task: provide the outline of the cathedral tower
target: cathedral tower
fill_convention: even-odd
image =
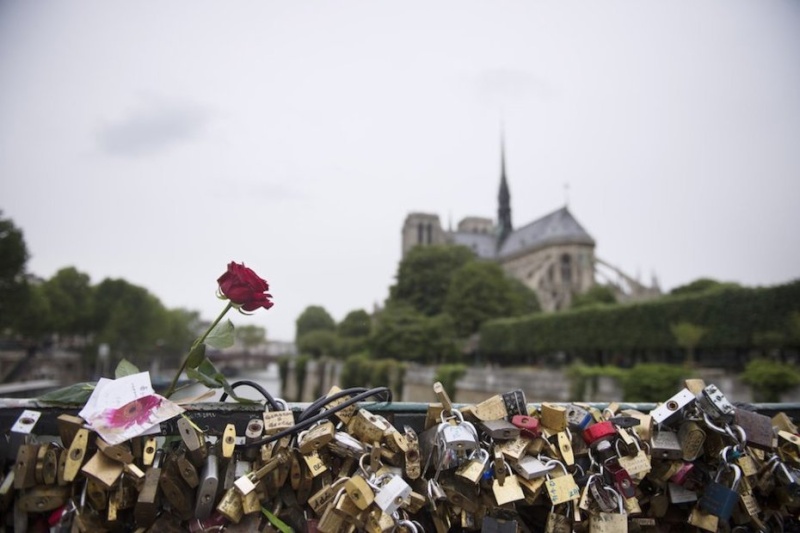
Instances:
[[[501,179],[498,197],[498,229],[499,231],[497,244],[499,248],[513,230],[511,217],[510,194],[506,176],[505,160],[504,137],[501,140]]]

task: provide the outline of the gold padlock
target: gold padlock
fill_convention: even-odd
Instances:
[[[120,477],[124,469],[124,465],[109,458],[102,451],[97,451],[87,463],[81,468],[81,472],[88,477],[94,480],[108,490]]]
[[[545,402],[541,404],[541,416],[540,420],[543,427],[548,429],[555,433],[563,432],[568,428],[567,413],[567,409],[563,406]]]
[[[244,511],[242,501],[242,496],[234,487],[226,491],[216,507],[217,512],[218,512],[234,523],[239,523],[244,515]]]

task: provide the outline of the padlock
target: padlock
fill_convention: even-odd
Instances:
[[[162,467],[162,473],[159,480],[159,484],[161,492],[170,505],[174,512],[183,520],[187,520],[192,517],[194,506],[194,492],[184,481],[180,474],[176,456],[170,454],[163,460]]]
[[[544,531],[544,533],[572,533],[573,529],[569,517],[565,514],[555,511],[558,506],[553,505],[547,516]],[[568,512],[568,505],[565,504],[562,509]]]
[[[253,418],[248,421],[245,430],[244,440],[246,445],[242,454],[243,458],[248,461],[254,461],[258,455],[259,450],[253,443],[260,441],[263,436],[265,428],[265,423],[263,419]],[[273,448],[281,442],[280,440],[273,443]]]
[[[538,418],[521,414],[519,415],[514,415],[511,420],[512,424],[519,428],[520,428],[520,435],[526,438],[533,439],[538,438],[541,434],[540,423]]]
[[[481,533],[516,533],[517,531],[518,525],[516,520],[504,520],[486,515],[481,522]]]
[[[70,447],[75,436],[79,430],[83,428],[86,423],[84,419],[80,417],[67,414],[62,414],[57,417],[57,426],[62,445],[65,449]]]
[[[360,510],[365,510],[374,502],[375,494],[372,488],[367,482],[366,478],[360,474],[355,474],[348,479],[344,485],[345,491],[347,495]]]
[[[495,443],[494,447],[500,450],[506,459],[512,462],[518,461],[525,456],[531,443],[530,440],[520,436],[519,436],[511,440]]]
[[[225,492],[216,506],[216,511],[230,521],[238,524],[241,520],[244,514],[242,499],[242,495],[234,487]]]
[[[674,483],[668,483],[667,488],[668,488],[669,502],[674,505],[678,505],[688,503],[693,503],[698,501],[698,497],[697,493]]]
[[[575,464],[574,454],[572,446],[572,436],[570,431],[568,428],[565,432],[559,432],[556,436],[556,442],[561,460],[567,465],[571,466]]]
[[[501,506],[506,504],[525,499],[525,495],[520,484],[517,476],[510,471],[510,466],[506,463],[504,467],[505,476],[502,480],[496,476],[492,483],[492,489],[497,505]]]
[[[201,474],[200,481],[197,492],[195,507],[195,518],[203,520],[209,517],[213,509],[219,484],[219,479],[218,460],[214,448],[208,448],[205,460]]]
[[[177,419],[178,429],[182,440],[186,448],[188,457],[195,466],[200,467],[204,463],[208,453],[205,437],[202,431],[187,417],[182,416]]]
[[[327,445],[334,438],[335,432],[335,428],[332,422],[325,420],[313,426],[306,431],[302,432],[298,435],[298,448],[301,454],[308,454],[318,450]]]
[[[512,468],[524,479],[529,480],[546,476],[549,473],[556,467],[556,463],[552,462],[546,463],[538,458],[531,456],[524,456],[518,461],[512,464]]]
[[[66,462],[64,470],[63,479],[67,482],[73,482],[81,468],[85,459],[90,437],[88,429],[79,429],[74,436],[66,455]]]
[[[109,489],[119,479],[124,469],[124,465],[110,458],[101,451],[97,451],[87,463],[81,468],[81,472],[102,485],[105,489]]]
[[[542,402],[540,409],[541,414],[540,421],[541,425],[554,433],[557,433],[563,431],[567,428],[567,409],[563,406],[545,402]]]
[[[382,440],[383,435],[391,426],[385,418],[362,409],[359,409],[347,425],[348,433],[365,443],[370,443]]]
[[[110,459],[123,464],[129,464],[133,462],[134,458],[130,448],[126,443],[122,443],[114,445],[111,445],[101,438],[96,438],[97,449]]]
[[[163,450],[157,450],[154,456],[152,464],[145,473],[145,478],[138,495],[134,510],[134,515],[137,525],[147,527],[153,524],[159,511],[159,504],[158,500],[160,489],[159,483],[161,472],[161,463],[163,456]]]
[[[741,477],[741,471],[739,467],[729,463],[726,468],[720,468],[717,473],[713,482],[707,485],[703,494],[698,503],[698,507],[708,513],[718,517],[722,521],[726,521],[730,519],[734,506],[739,502],[739,494],[737,490]],[[734,477],[730,488],[722,484],[720,480],[722,475],[725,470],[733,470]]]
[[[736,408],[734,419],[734,424],[738,425],[744,430],[747,436],[747,446],[766,451],[772,450],[774,443],[773,421],[769,417],[756,412],[747,410],[742,408]]]
[[[719,530],[719,523],[720,519],[719,517],[709,513],[698,506],[695,506],[692,510],[687,521],[691,525],[701,529],[715,533]]]
[[[623,498],[610,487],[604,487],[605,490],[614,494],[618,503],[618,513],[600,511],[591,515],[589,524],[591,533],[626,533],[628,530],[628,518],[623,506]]]
[[[690,420],[686,420],[681,423],[677,436],[679,440],[682,452],[682,460],[690,462],[695,460],[703,454],[706,437],[706,433],[697,422]]]
[[[725,396],[714,384],[705,387],[696,397],[697,404],[700,409],[719,424],[726,424],[730,423],[734,420],[735,412],[734,406],[729,402]]]
[[[328,445],[328,450],[335,455],[343,458],[348,457],[358,459],[365,453],[365,448],[363,443],[349,434],[342,431],[336,431],[333,438]]]
[[[689,389],[684,388],[662,404],[658,405],[655,409],[650,412],[653,422],[658,425],[667,424],[679,418],[685,410],[696,402],[696,397]]]
[[[234,424],[227,424],[224,429],[221,439],[221,456],[223,460],[229,460],[234,456],[236,441],[236,429]]]
[[[472,451],[467,459],[456,471],[456,475],[460,476],[474,484],[478,484],[486,469],[490,458],[488,451],[482,448],[479,448]]]
[[[376,481],[377,490],[375,493],[374,502],[384,513],[391,515],[407,501],[412,491],[411,487],[405,482],[401,476],[393,475],[379,477]]]
[[[633,455],[628,455],[620,454],[617,447],[618,462],[630,475],[635,480],[640,480],[652,470],[650,457],[639,447],[638,441],[633,440],[633,448],[637,452]]]
[[[583,431],[592,423],[593,419],[592,414],[586,409],[580,406],[571,403],[566,409],[567,422],[570,429],[578,431]]]
[[[187,485],[194,490],[199,484],[199,476],[197,468],[185,454],[185,448],[181,447],[176,453],[176,459],[177,471]]]
[[[17,497],[16,505],[28,513],[41,513],[57,509],[65,505],[70,496],[70,488],[57,486],[36,486],[36,487],[24,490],[19,493]]]
[[[622,467],[617,459],[612,459],[604,463],[604,471],[607,477],[607,482],[613,485],[623,498],[631,498],[635,496],[636,487],[629,473]]]
[[[157,444],[156,437],[150,436],[145,439],[142,444],[142,466],[150,466],[153,464],[157,450]]]
[[[663,429],[654,433],[651,440],[651,457],[655,459],[671,461],[680,460],[683,456],[683,451],[677,433]]]
[[[617,434],[617,430],[613,423],[609,421],[599,422],[586,428],[583,432],[583,440],[591,447],[595,448],[599,442],[613,439]]]
[[[556,461],[549,461],[544,464],[554,463],[556,466],[560,466],[563,471],[563,475],[556,477],[550,474],[547,474],[544,488],[550,498],[552,504],[557,505],[580,499],[580,490],[575,481],[573,476],[568,472],[565,465]]]
[[[520,430],[518,427],[504,419],[500,419],[496,420],[491,420],[483,421],[478,424],[481,431],[493,440],[509,440],[515,438],[520,434]]]
[[[35,475],[39,444],[24,444],[19,446],[16,457],[16,461],[14,465],[14,489],[19,490],[30,488],[36,486],[36,477]]]

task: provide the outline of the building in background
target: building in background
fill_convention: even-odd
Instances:
[[[402,251],[404,255],[415,246],[436,245],[461,245],[471,249],[479,258],[498,262],[508,274],[520,280],[536,292],[543,310],[552,311],[568,308],[574,295],[586,292],[597,283],[607,284],[615,291],[618,301],[644,300],[659,296],[661,292],[655,277],[649,287],[595,256],[596,242],[576,219],[566,206],[515,229],[512,222],[508,181],[506,175],[504,151],[501,151],[501,171],[498,203],[497,220],[474,216],[467,216],[459,222],[456,229],[444,229],[437,214],[412,212],[406,217],[402,230]]]

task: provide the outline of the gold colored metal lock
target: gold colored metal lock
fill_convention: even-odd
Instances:
[[[81,473],[94,480],[108,490],[120,477],[124,469],[124,465],[109,458],[99,450],[92,457],[81,469]]]
[[[241,494],[233,488],[232,488],[225,492],[216,507],[217,512],[218,512],[234,523],[239,523],[243,517],[244,513]]]
[[[43,460],[42,469],[42,480],[44,484],[51,485],[56,484],[58,477],[58,469],[59,461],[62,449],[52,446],[48,446]]]
[[[540,420],[543,427],[548,429],[554,433],[564,432],[568,427],[567,416],[567,411],[566,407],[550,403],[545,402],[541,404],[541,415]]]
[[[368,533],[390,533],[395,531],[396,522],[392,517],[381,510],[376,508],[367,513],[364,528]]]
[[[161,463],[163,451],[158,449],[154,454],[152,465],[147,469],[143,483],[138,495],[134,510],[134,515],[137,525],[145,527],[151,526],[155,520],[159,510],[159,504],[158,499],[160,490],[159,485],[159,481],[161,473]]]
[[[684,461],[690,462],[694,461],[704,453],[704,445],[706,438],[706,433],[697,422],[690,420],[686,420],[681,425],[678,432],[678,438],[682,452]]]
[[[336,511],[336,505],[346,496],[343,488],[335,496],[331,504],[325,510],[322,514],[318,523],[317,528],[320,533],[338,533],[346,529],[346,524],[344,516],[340,513]]]
[[[566,468],[563,464],[556,462],[563,469],[563,475],[555,477],[548,474],[547,478],[544,484],[547,493],[553,505],[557,505],[580,499],[580,490],[571,474],[569,474]],[[553,471],[555,475],[558,470]],[[551,462],[547,462],[546,465]]]
[[[564,463],[569,466],[575,464],[575,462],[569,430],[557,433],[557,443],[561,458]]]
[[[358,407],[354,404],[333,413],[343,424],[347,425]],[[329,401],[326,406],[328,410],[332,410],[340,405],[350,399],[350,396],[344,396],[344,397],[334,400]],[[326,397],[329,398],[342,391],[338,386],[333,386],[329,391]]]
[[[221,439],[221,458],[228,460],[232,458],[235,450],[236,440],[236,430],[234,424],[227,424],[223,432]]]
[[[196,467],[186,455],[184,450],[182,449],[176,454],[176,464],[178,473],[190,488],[196,488],[199,484],[199,475]]]
[[[36,444],[23,444],[18,448],[16,461],[14,469],[14,489],[19,490],[30,488],[36,486],[36,470],[37,458],[40,445]]]
[[[405,474],[408,479],[414,480],[419,478],[421,474],[420,454],[418,437],[411,427],[406,426],[404,429],[404,434],[408,445],[408,449],[405,453]]]
[[[320,457],[319,453],[315,451],[307,455],[303,455],[302,457],[306,464],[308,472],[315,478],[329,470],[325,463]]]
[[[572,533],[572,526],[569,517],[563,514],[555,512],[555,506],[551,510],[547,517],[547,520],[545,526],[544,533]]]
[[[374,502],[375,496],[373,489],[368,484],[361,474],[356,474],[347,480],[344,485],[346,493],[356,506],[361,510],[365,510]]]
[[[409,444],[405,435],[401,433],[395,428],[392,425],[384,434],[384,441],[389,449],[394,452],[401,454],[405,454],[409,448]]]
[[[348,424],[348,433],[349,433],[363,442],[370,443],[382,440],[384,434],[391,425],[382,416],[376,415],[362,409],[359,409]]]
[[[241,497],[243,513],[247,515],[253,514],[261,511],[261,504],[260,497],[258,491],[253,491]]]
[[[183,520],[187,520],[192,517],[194,508],[194,493],[183,480],[178,472],[177,460],[175,456],[169,455],[165,461],[159,481],[160,488],[163,495],[169,503],[174,512]]]
[[[86,495],[93,508],[98,511],[106,510],[109,497],[107,488],[100,483],[91,478],[87,478]]]
[[[688,521],[689,524],[704,530],[712,532],[717,532],[719,529],[719,517],[707,513],[698,507],[696,505],[692,510],[689,516]]]
[[[290,428],[294,426],[295,422],[295,418],[292,411],[285,410],[283,411],[265,411],[263,414],[263,431],[268,435],[273,435]]]
[[[510,469],[507,465],[505,469],[507,473],[503,482],[501,483],[499,478],[494,478],[492,485],[492,490],[496,501],[499,506],[509,503],[526,499],[520,484],[519,479],[516,475],[510,472]]]
[[[96,443],[99,450],[108,458],[124,464],[128,464],[133,462],[134,458],[130,448],[127,444],[123,443],[111,445],[101,438],[97,438]]]
[[[628,531],[628,520],[623,508],[623,498],[615,491],[609,487],[603,487],[607,490],[612,492],[616,495],[619,502],[619,513],[603,512],[594,513],[590,517],[589,525],[591,533],[624,533]]]
[[[182,440],[187,450],[188,457],[195,466],[200,467],[204,462],[208,454],[205,436],[201,430],[185,416],[180,416],[177,420],[178,429]]]
[[[86,422],[81,417],[65,414],[61,414],[56,419],[58,430],[62,445],[66,448],[70,447],[77,432],[82,429]]]
[[[39,486],[23,491],[18,495],[16,504],[24,511],[28,513],[38,513],[50,511],[60,508],[67,502],[71,492],[69,487],[49,486]]]
[[[488,462],[490,458],[488,451],[482,448],[478,448],[472,452],[470,459],[461,465],[456,471],[456,475],[461,477],[476,485],[480,482],[482,476],[488,465]]]
[[[154,460],[157,452],[157,445],[156,437],[152,436],[146,438],[143,442],[142,449],[142,465],[148,467],[154,464]]]
[[[73,439],[68,451],[64,473],[64,478],[66,482],[73,482],[83,464],[87,449],[89,440],[89,431],[86,429],[79,429]]]
[[[532,441],[522,436],[518,436],[510,440],[495,443],[494,447],[502,453],[504,457],[511,461],[517,461],[525,456]]]
[[[326,420],[312,427],[306,432],[301,433],[298,437],[298,447],[301,453],[308,454],[317,451],[329,443],[334,438],[335,428],[332,422]]]

